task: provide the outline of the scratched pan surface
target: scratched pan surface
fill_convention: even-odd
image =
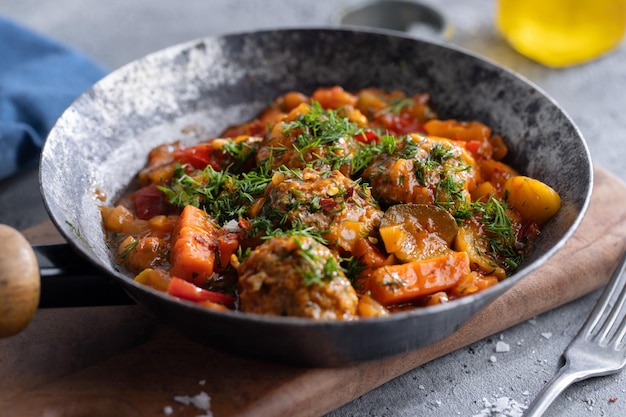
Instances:
[[[132,297],[160,318],[198,341],[239,354],[315,366],[330,366],[392,356],[431,344],[454,332],[466,320],[553,255],[574,232],[586,210],[592,187],[592,169],[588,149],[578,129],[553,100],[517,75],[467,52],[442,44],[375,31],[315,29],[264,31],[200,39],[159,51],[118,69],[83,94],[66,110],[52,130],[43,149],[40,170],[42,194],[52,220],[78,253],[90,259],[94,266],[118,281]],[[300,318],[259,316],[237,312],[214,312],[171,297],[135,283],[131,277],[119,271],[105,242],[98,206],[114,202],[145,163],[150,149],[160,144],[181,140],[190,143],[218,135],[225,127],[251,119],[277,96],[293,89],[310,94],[317,86],[341,85],[349,91],[372,86],[411,93],[428,92],[439,117],[482,121],[504,137],[510,149],[507,161],[523,173],[546,182],[558,191],[564,205],[556,217],[546,224],[534,250],[516,274],[492,288],[454,302],[380,318],[346,322],[318,322]]]

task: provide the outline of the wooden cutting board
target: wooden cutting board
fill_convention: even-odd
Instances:
[[[250,360],[234,356],[191,342],[171,328],[159,325],[139,306],[103,307],[40,310],[32,323],[23,333],[0,342],[0,408],[2,416],[141,416],[164,415],[164,407],[172,407],[172,416],[196,416],[203,413],[198,408],[174,401],[175,395],[192,396],[204,392],[210,397],[214,417],[248,416],[263,417],[320,416],[422,364],[578,298],[605,284],[611,275],[626,244],[626,184],[602,169],[596,169],[594,192],[587,216],[569,243],[547,263],[499,298],[449,337],[434,345],[390,359],[329,369],[309,369]],[[49,223],[24,232],[32,242],[50,242],[60,239]]]

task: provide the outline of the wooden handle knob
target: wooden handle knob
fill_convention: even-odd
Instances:
[[[0,225],[0,338],[11,336],[17,334],[27,326],[34,316],[39,303],[40,293],[40,280],[39,267],[33,250],[30,244],[21,233],[11,227],[4,225]]]

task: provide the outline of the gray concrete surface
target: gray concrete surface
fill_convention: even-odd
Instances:
[[[331,413],[327,417],[371,416],[386,417],[430,416],[439,417],[491,415],[514,416],[512,412],[501,414],[485,411],[485,401],[492,403],[503,396],[516,404],[526,405],[561,365],[561,353],[582,324],[598,296],[598,292],[417,368]],[[200,37],[261,28],[315,26],[329,23],[342,7],[356,1],[328,0],[240,0],[174,1],[162,0],[57,0],[53,2],[3,0],[0,4],[0,13],[81,50],[112,70],[159,48]],[[607,55],[585,65],[559,70],[545,68],[518,55],[499,38],[493,27],[494,2],[489,0],[449,0],[438,2],[427,0],[441,9],[454,26],[455,34],[451,42],[481,54],[522,74],[542,88],[564,107],[586,136],[594,162],[626,180],[626,117],[622,113],[626,103],[626,45]],[[626,384],[624,373],[586,381],[568,389],[547,413],[547,417],[626,416]],[[36,170],[0,183],[0,221],[22,228],[47,218],[39,196]],[[495,348],[498,341],[507,343],[511,350],[498,353]]]

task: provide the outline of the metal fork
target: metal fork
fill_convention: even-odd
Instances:
[[[577,335],[563,353],[565,364],[552,379],[540,392],[524,413],[524,417],[541,417],[556,397],[572,384],[591,377],[607,375],[618,372],[626,365],[626,310],[626,250],[611,279],[595,306],[589,317]]]

